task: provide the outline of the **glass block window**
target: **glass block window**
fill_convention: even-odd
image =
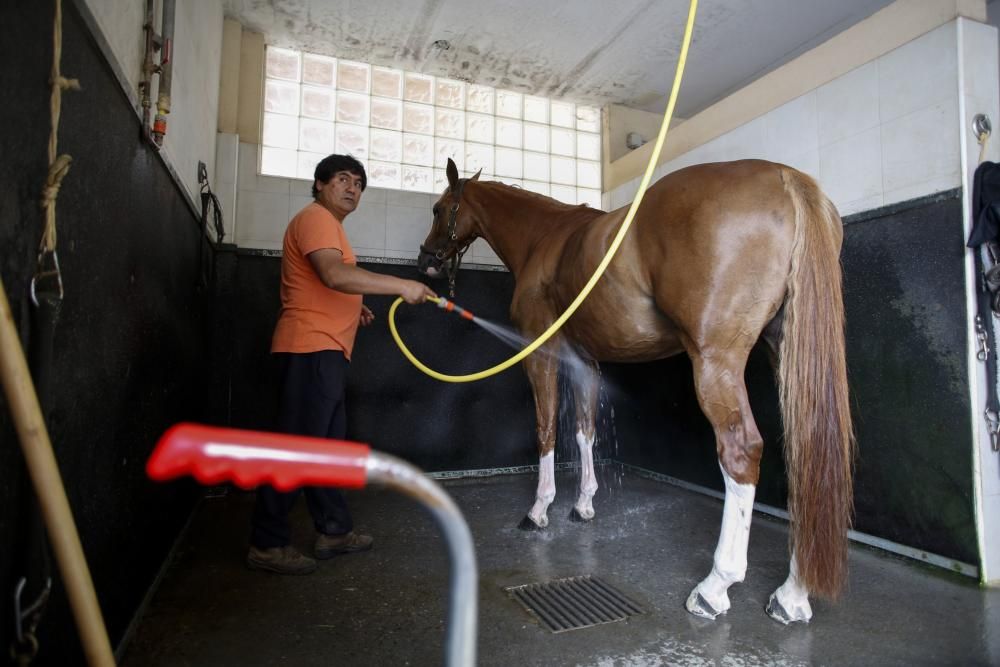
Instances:
[[[510,184],[572,204],[585,203],[598,209],[601,199],[601,122],[598,108],[417,73],[268,46],[266,56],[260,172],[266,175],[310,180],[316,163],[331,152],[350,153],[364,164],[372,187],[439,193],[446,187],[445,165],[450,157],[464,177],[482,169],[483,178]]]

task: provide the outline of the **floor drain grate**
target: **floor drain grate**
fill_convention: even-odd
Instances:
[[[569,631],[622,620],[630,616],[644,613],[643,609],[626,595],[596,577],[588,576],[578,576],[546,582],[506,588],[524,607],[554,633]]]

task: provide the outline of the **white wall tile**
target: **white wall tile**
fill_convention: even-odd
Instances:
[[[996,56],[997,48],[997,27],[963,19],[961,23],[961,46],[965,66],[962,73],[964,95],[984,99],[992,99],[997,93],[997,82],[1000,77],[1000,65]]]
[[[479,238],[471,244],[467,257],[471,257],[473,262],[484,264],[499,265],[503,265],[503,263],[487,242],[483,239]]]
[[[761,116],[746,123],[723,135],[717,147],[718,153],[717,159],[723,161],[762,158],[767,154],[767,124],[765,116]]]
[[[425,239],[431,227],[431,218],[429,214],[429,209],[399,206],[387,203],[386,214],[386,249],[406,253],[402,255],[393,255],[411,258],[416,258],[420,245]]]
[[[391,205],[418,208],[422,208],[429,213],[433,202],[437,197],[426,193],[412,192],[397,190],[386,190],[386,201]]]
[[[290,179],[257,175],[258,163],[258,145],[241,142],[239,148],[238,161],[239,165],[238,172],[238,183],[240,191],[268,192],[290,194]]]
[[[361,206],[369,204],[380,203],[384,204],[387,200],[387,190],[382,188],[372,187],[367,187],[363,194]]]
[[[276,243],[280,249],[283,235],[288,222],[289,198],[287,194],[268,192],[240,191],[238,197],[237,212],[238,216],[237,229],[237,243],[242,246],[246,245],[245,241]],[[256,244],[248,247],[262,247]]]
[[[305,196],[298,194],[290,195],[289,202],[289,206],[287,218],[289,220],[296,215],[309,204],[316,200],[311,196]]]
[[[880,135],[880,128],[876,126],[868,130],[824,146],[820,149],[819,158],[820,184],[837,206],[841,207],[847,202],[870,199],[882,195],[882,157]]]
[[[872,61],[816,89],[818,137],[820,147],[879,126],[879,82],[877,61]]]
[[[935,191],[958,187],[961,183],[958,126],[958,100],[954,98],[897,118],[891,122],[884,124],[881,131],[883,171],[883,187],[885,191],[904,191],[919,192],[923,183],[936,183]],[[923,188],[924,194],[934,190]]]
[[[820,176],[819,150],[814,148],[802,153],[795,155],[791,155],[782,160],[775,160],[799,170],[818,180]]]
[[[880,119],[883,123],[935,104],[943,100],[956,98],[958,93],[957,71],[956,24],[952,22],[944,25],[919,38],[912,41],[878,59]]]
[[[356,211],[349,215],[344,222],[345,231],[353,247],[359,246],[373,248],[384,249],[386,242],[386,203],[373,203],[363,201]]]
[[[239,135],[231,133],[218,133],[216,140],[216,157],[215,174],[212,180],[213,185],[224,184],[235,184],[237,180],[238,169]]]
[[[981,468],[983,484],[983,494],[986,496],[991,496],[995,499],[1000,493],[1000,455],[993,451],[989,442],[989,438],[984,438],[981,448]],[[992,544],[1000,545],[1000,532],[995,536],[999,539]]]
[[[814,90],[787,103],[764,115],[765,128],[766,158],[781,163],[790,164],[795,157],[811,153],[817,154],[819,144],[817,114],[817,96]]]
[[[852,214],[868,211],[883,206],[883,198],[882,193],[868,197],[842,203],[834,202],[842,218]]]

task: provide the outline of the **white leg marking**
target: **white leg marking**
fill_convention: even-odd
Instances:
[[[588,520],[593,518],[595,514],[592,501],[598,487],[594,469],[593,451],[594,437],[587,438],[582,431],[577,431],[576,439],[580,452],[581,465],[580,488],[578,499],[574,507],[581,517]]]
[[[547,509],[555,497],[554,466],[554,451],[540,457],[539,466],[539,476],[535,502],[528,514],[529,518],[540,527],[546,527],[548,523],[547,514]]]
[[[710,574],[693,589],[686,603],[687,610],[696,615],[714,619],[718,614],[726,612],[730,606],[727,590],[734,583],[743,581],[747,567],[747,552],[755,489],[753,484],[738,484],[723,470],[726,490],[721,531]],[[707,609],[699,602],[699,596],[711,608]]]
[[[808,590],[799,582],[796,559],[793,554],[791,561],[788,578],[772,595],[768,605],[768,612],[771,617],[787,625],[792,622],[807,622],[811,619],[812,613],[811,606],[808,599]],[[780,610],[773,607],[775,600],[780,606]]]

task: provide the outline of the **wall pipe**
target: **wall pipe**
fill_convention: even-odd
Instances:
[[[95,667],[113,666],[114,660],[99,604],[39,404],[3,284],[0,279],[0,377],[18,435],[20,444],[67,594],[88,664]]]
[[[157,114],[154,121],[153,130],[153,137],[156,144],[161,147],[167,128],[167,116],[170,112],[171,100],[174,30],[176,0],[163,0],[161,27],[162,35],[162,41],[157,106]]]
[[[301,486],[336,486],[346,488],[361,488],[368,484],[378,484],[413,497],[429,510],[444,534],[451,562],[449,607],[445,662],[450,667],[470,667],[475,664],[476,654],[478,575],[471,533],[459,509],[443,489],[414,466],[393,456],[371,450],[367,445],[319,438],[215,427],[187,423],[174,426],[163,435],[147,462],[147,473],[153,480],[164,481],[188,474],[207,486],[230,480],[245,489],[268,483],[282,492]]]
[[[152,140],[150,123],[152,100],[152,78],[159,70],[153,59],[153,53],[160,47],[159,36],[155,33],[154,16],[154,8],[155,0],[146,0],[145,11],[145,18],[143,27],[144,35],[144,51],[141,80],[139,85],[140,103],[142,110],[142,133],[145,138]]]

